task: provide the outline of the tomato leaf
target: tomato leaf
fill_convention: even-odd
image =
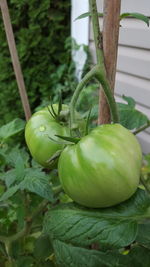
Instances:
[[[136,129],[144,125],[145,124],[147,124],[148,119],[146,115],[139,111],[135,109],[135,102],[133,98],[125,96],[123,96],[123,98],[128,104],[121,103],[117,103],[120,120],[120,123],[126,128],[131,130]]]
[[[149,28],[149,17],[146,16],[140,13],[124,13],[120,15],[120,20],[127,17],[132,17],[140,20],[146,23]]]
[[[149,266],[150,258],[150,254],[149,250],[143,247],[135,247],[130,251],[128,255],[123,255],[117,251],[111,251],[105,252],[87,249],[88,248],[82,248],[70,245],[71,244],[66,244],[63,242],[56,240],[52,243],[54,244],[54,249],[56,258],[56,262],[58,266],[65,267],[71,266],[74,267],[78,266],[83,267],[94,267],[98,266],[105,267],[112,267],[116,266],[121,267],[129,266],[144,267]]]
[[[23,267],[21,266],[26,267],[33,266],[34,260],[34,258],[30,256],[20,256],[22,257],[18,258],[16,262],[17,266],[18,267]]]
[[[137,235],[138,228],[138,222],[145,218],[150,218],[150,212],[149,208],[150,204],[150,198],[147,193],[143,190],[139,189],[134,196],[127,201],[121,204],[111,208],[101,209],[88,209],[81,206],[70,203],[62,205],[50,210],[47,214],[44,221],[44,233],[49,234],[51,239],[57,239],[63,242],[69,243],[73,245],[78,246],[85,247],[90,246],[94,243],[98,244],[101,249],[107,249],[118,248],[126,246],[132,243],[135,239]]]
[[[75,21],[81,19],[91,16],[91,12],[88,12],[84,13],[79,16],[75,19]],[[98,13],[99,18],[100,17],[103,17],[103,13]]]
[[[0,174],[0,180],[6,181],[5,182],[5,183],[8,189],[15,181],[16,179],[16,170],[14,169],[10,169],[12,170],[8,170],[7,172]]]
[[[35,242],[34,254],[35,258],[37,258],[39,260],[44,260],[49,256],[51,255],[53,251],[51,243],[49,237],[46,235],[41,235]]]
[[[8,199],[14,195],[19,189],[19,185],[16,185],[11,187],[1,196],[0,201],[4,201]]]
[[[138,234],[136,238],[136,242],[137,242],[142,245],[143,245],[148,248],[150,249],[150,221],[149,223],[141,224],[139,226]]]
[[[37,169],[28,169],[27,172],[26,176],[22,182],[20,184],[20,189],[23,190],[25,189],[31,192],[35,193],[40,196],[48,200],[53,201],[53,193],[49,182],[48,177],[45,173]]]
[[[19,160],[21,164],[23,167],[23,163],[25,167],[28,167],[29,165],[29,154],[24,150],[26,149],[21,149],[18,147],[16,147],[12,149],[8,155],[7,153],[7,164],[8,164],[12,167],[16,168],[18,164]]]
[[[134,99],[130,97],[128,97],[124,95],[121,97],[127,102],[129,107],[131,108],[135,108],[136,103]]]
[[[24,130],[25,124],[26,123],[22,120],[18,118],[17,118],[12,121],[6,124],[1,127],[0,128],[0,139],[4,140],[3,141],[17,134],[23,130]]]

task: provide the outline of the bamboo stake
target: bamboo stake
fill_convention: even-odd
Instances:
[[[27,121],[31,116],[31,112],[29,103],[26,91],[24,80],[18,55],[15,42],[12,26],[7,3],[7,0],[0,0],[0,6],[1,8],[4,25],[7,39],[10,52],[13,66],[17,82],[21,99],[26,119]]]
[[[103,31],[103,44],[104,58],[107,75],[112,91],[114,91],[115,80],[116,72],[116,67],[117,57],[118,47],[119,27],[119,20],[121,4],[121,0],[104,0],[104,10]],[[110,114],[110,110],[105,96],[102,89],[101,91],[100,89],[99,108],[98,124],[103,124],[110,123],[111,121]]]

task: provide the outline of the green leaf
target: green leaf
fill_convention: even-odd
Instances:
[[[148,248],[150,249],[150,223],[147,223],[139,225],[138,234],[136,238],[136,242],[137,242],[141,245],[143,245]]]
[[[29,169],[28,168],[27,173],[24,179],[20,184],[20,189],[23,190],[25,189],[30,191],[31,192],[35,193],[40,196],[48,200],[53,201],[53,194],[48,177],[45,173],[40,170],[36,169]]]
[[[16,264],[17,262],[17,267],[26,267],[33,266],[34,262],[34,258],[30,256],[22,256],[17,260]]]
[[[20,161],[22,166],[24,163],[24,166],[28,167],[29,165],[29,154],[24,150],[26,149],[21,149],[18,147],[16,147],[11,150],[11,151],[7,156],[7,163],[12,167],[16,168],[16,165],[17,167],[19,161]]]
[[[2,196],[0,199],[0,201],[4,201],[8,199],[14,195],[19,189],[19,185],[15,185],[15,186],[10,187]]]
[[[84,13],[79,16],[75,19],[75,21],[81,19],[91,16],[91,13],[89,12],[85,12],[87,13]],[[100,17],[103,17],[103,13],[98,13],[99,18]]]
[[[146,16],[140,13],[124,13],[120,15],[120,20],[127,17],[132,17],[140,20],[146,23],[149,28],[149,17]]]
[[[48,235],[42,235],[36,240],[35,244],[34,253],[35,258],[37,258],[39,260],[44,260],[53,253],[53,249],[49,238]]]
[[[136,247],[131,250],[128,255],[121,255],[119,252],[115,251],[111,251],[105,252],[93,250],[72,246],[70,244],[66,244],[60,241],[56,240],[53,243],[55,252],[56,262],[58,266],[65,267],[71,266],[72,267],[78,267],[76,266],[85,267],[138,267],[149,267],[150,257],[150,250],[147,249],[142,247]]]
[[[133,98],[125,96],[124,94],[122,97],[126,102],[127,102],[129,107],[132,108],[134,108],[136,104],[135,100]]]
[[[5,190],[5,186],[1,184],[0,185],[0,196],[3,195],[3,194]]]
[[[1,127],[0,130],[0,139],[5,140],[12,136],[17,134],[23,130],[25,126],[25,122],[22,120],[18,118],[16,118],[16,119]]]
[[[118,254],[114,253],[114,255],[107,253],[99,252],[101,251],[91,250],[87,249],[73,246],[64,243],[57,240],[55,240],[53,244],[54,244],[55,255],[56,257],[56,262],[58,266],[65,267],[71,266],[72,267],[78,267],[76,266],[85,267],[98,267],[98,266],[103,267],[110,266],[108,267],[115,266],[121,266],[123,265],[118,265]]]
[[[44,221],[44,233],[48,233],[51,239],[57,239],[61,241],[69,243],[76,246],[81,246],[86,247],[91,245],[95,243],[99,245],[101,249],[110,248],[117,248],[126,246],[130,244],[135,240],[137,233],[137,228],[138,222],[145,218],[150,218],[150,212],[149,208],[150,204],[150,198],[147,193],[143,190],[139,189],[133,197],[127,201],[121,204],[111,208],[103,209],[88,209],[81,206],[70,203],[65,205],[61,205],[55,208],[50,210],[47,214]]]
[[[120,119],[120,123],[126,128],[131,130],[136,129],[146,124],[147,124],[148,119],[146,115],[139,111],[134,108],[135,106],[135,102],[133,98],[129,97],[123,96],[123,98],[128,104],[121,103],[117,103],[118,110]]]
[[[5,165],[6,161],[6,159],[5,154],[4,156],[1,152],[0,154],[0,166]]]
[[[85,12],[87,13],[84,13],[79,16],[75,19],[75,21],[81,19],[91,16],[91,13],[89,12]]]
[[[133,248],[129,253],[128,255],[122,257],[119,262],[123,264],[121,265],[124,267],[124,266],[129,267],[149,267],[150,259],[150,250],[146,248],[138,246],[137,247],[133,247]]]
[[[20,154],[19,154],[16,160],[15,165],[16,180],[18,181],[23,180],[23,179],[25,175],[25,170],[24,161]]]
[[[16,170],[14,169],[12,169],[2,174],[0,178],[1,179],[4,181],[5,181],[5,183],[8,189],[16,180]]]

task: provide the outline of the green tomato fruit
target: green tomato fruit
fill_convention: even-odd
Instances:
[[[139,184],[140,172],[142,161],[142,154],[140,146],[135,136],[128,130],[119,124],[108,124],[106,125],[98,126],[88,135],[84,137],[76,144],[67,146],[61,154],[58,164],[59,177],[65,192],[76,202],[84,206],[96,208],[105,207],[109,207],[120,203],[126,200],[132,196],[136,190]]]
[[[55,164],[53,165],[49,163],[48,162],[48,161],[57,151],[62,149],[65,146],[50,139],[51,138],[52,138],[57,141],[61,141],[54,135],[59,135],[64,136],[68,135],[68,128],[62,125],[57,121],[55,119],[49,112],[47,107],[33,114],[29,121],[27,122],[25,130],[25,139],[30,152],[33,158],[40,164],[45,167],[53,168]],[[68,111],[68,106],[66,105],[62,105],[62,110],[63,112]],[[58,112],[58,104],[53,104],[53,108],[56,113]],[[50,106],[49,109],[52,111]]]

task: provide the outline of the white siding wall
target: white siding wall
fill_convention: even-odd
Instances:
[[[116,99],[120,101],[122,94],[133,97],[137,103],[137,108],[146,114],[150,119],[150,28],[147,27],[145,23],[136,19],[132,18],[127,18],[121,21],[122,28],[121,26],[120,28],[119,44],[118,55],[117,70],[115,90],[116,94]],[[122,0],[121,13],[128,12],[139,12],[144,14],[150,17],[150,0]],[[150,128],[144,132],[137,135],[141,143],[143,148],[143,152],[150,153]],[[90,26],[90,46],[93,57],[93,61],[96,61],[92,30],[91,25]],[[101,13],[103,9],[103,0],[97,0],[98,9]],[[100,20],[100,24],[102,25],[102,20]]]

